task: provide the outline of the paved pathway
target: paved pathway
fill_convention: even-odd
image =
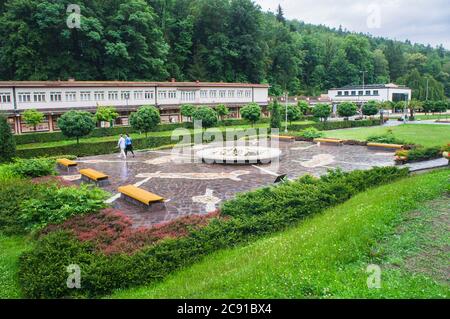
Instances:
[[[308,173],[317,176],[325,174],[327,170],[339,167],[345,171],[349,171],[357,169],[369,169],[374,166],[385,166],[394,165],[393,151],[373,150],[366,147],[345,145],[343,146],[321,145],[305,142],[280,142],[279,148],[283,151],[280,163],[267,165],[223,165],[185,162],[180,160],[188,158],[179,154],[172,154],[170,150],[160,151],[136,152],[136,158],[129,158],[127,162],[120,159],[115,155],[106,155],[81,158],[79,162],[79,168],[91,168],[109,174],[111,184],[104,188],[111,193],[110,202],[114,207],[123,211],[130,216],[135,226],[148,226],[164,221],[190,214],[202,214],[218,208],[223,201],[235,197],[237,193],[273,184],[278,174],[286,174],[292,180]],[[163,197],[167,199],[165,203],[153,205],[149,208],[140,207],[129,203],[117,196],[117,187],[129,184],[133,184]],[[76,171],[69,174],[61,172],[68,179],[79,184],[79,176]],[[196,148],[183,148],[183,151],[195,154]]]

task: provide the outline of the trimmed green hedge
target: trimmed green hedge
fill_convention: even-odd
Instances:
[[[321,131],[326,130],[331,130],[348,128],[359,127],[365,127],[381,125],[381,120],[365,120],[353,121],[348,121],[335,121],[319,122],[312,124],[295,124],[288,126],[288,129],[294,131],[300,131],[305,129],[309,127],[313,127]]]
[[[193,231],[186,237],[165,240],[155,245],[150,246],[132,255],[118,254],[113,255],[95,254],[91,246],[86,242],[79,242],[70,232],[54,232],[40,238],[32,250],[21,255],[19,266],[19,281],[25,296],[32,298],[93,297],[104,295],[116,289],[141,285],[161,280],[175,270],[189,265],[201,259],[206,255],[218,250],[235,246],[294,225],[303,218],[345,201],[354,195],[369,188],[393,181],[408,174],[408,169],[400,170],[394,167],[386,167],[363,171],[355,171],[348,173],[334,171],[318,179],[311,176],[305,176],[295,181],[282,183],[276,186],[267,187],[240,195],[223,206],[222,215],[230,218],[215,219],[203,228]],[[67,276],[67,265],[78,264],[81,270],[81,289],[68,289],[66,285]]]

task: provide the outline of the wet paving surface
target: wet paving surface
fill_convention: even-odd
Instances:
[[[189,154],[194,154],[200,147],[177,149],[176,153],[183,150],[183,154],[174,154],[171,150],[136,152],[135,158],[129,156],[126,161],[119,158],[117,154],[96,156],[80,158],[78,168],[69,172],[61,171],[62,175],[76,183],[80,182],[77,169],[91,168],[109,175],[110,184],[101,188],[111,193],[111,205],[127,214],[132,219],[134,227],[147,226],[191,214],[202,214],[215,210],[224,201],[233,197],[238,193],[273,184],[278,175],[285,174],[291,179],[307,174],[318,176],[325,174],[327,170],[339,167],[345,171],[360,169],[368,169],[372,167],[394,165],[393,152],[368,148],[363,146],[351,146],[319,145],[312,143],[298,141],[296,142],[280,142],[279,147],[282,152],[282,157],[278,163],[251,165],[235,165],[207,164],[197,161],[193,164]],[[129,184],[135,185],[165,198],[166,202],[146,207],[127,202],[118,195],[117,187]]]

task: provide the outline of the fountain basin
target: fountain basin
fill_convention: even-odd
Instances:
[[[279,159],[281,155],[281,150],[274,148],[258,146],[232,146],[228,147],[217,147],[205,149],[197,152],[196,156],[201,159],[204,163],[211,164],[267,164]]]

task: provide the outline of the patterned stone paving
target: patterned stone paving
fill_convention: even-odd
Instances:
[[[112,194],[109,201],[112,206],[123,211],[130,216],[133,221],[134,226],[148,226],[189,214],[203,214],[219,207],[221,202],[234,197],[238,192],[243,192],[273,183],[278,175],[285,174],[291,179],[307,174],[318,176],[326,173],[328,169],[339,167],[346,171],[357,169],[368,169],[374,166],[383,166],[394,165],[393,152],[373,150],[360,146],[352,146],[318,145],[306,142],[280,142],[279,147],[282,151],[282,156],[277,166],[273,164],[265,165],[226,165],[182,162],[180,156],[171,154],[171,150],[157,151],[136,152],[136,158],[129,157],[127,161],[119,159],[117,154],[80,158],[78,169],[91,168],[105,173],[110,176],[110,185],[103,188]],[[166,198],[166,202],[146,208],[129,203],[120,198],[117,192],[118,186],[133,184],[154,193]],[[76,183],[80,183],[77,170],[69,172],[61,171],[62,175]]]

